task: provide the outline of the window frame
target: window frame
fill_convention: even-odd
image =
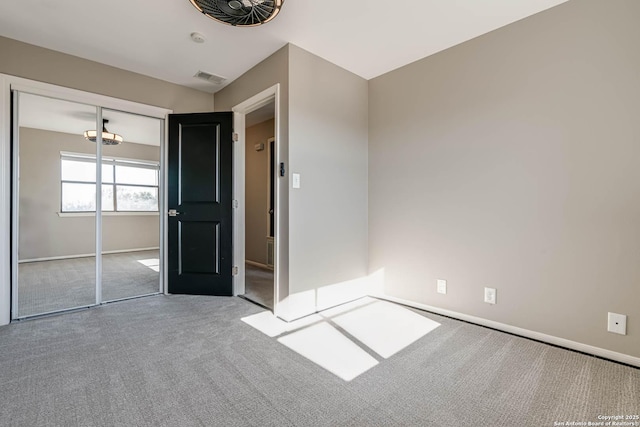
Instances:
[[[102,156],[101,167],[105,165],[112,166],[112,173],[111,182],[105,182],[103,175],[102,187],[108,186],[112,186],[113,210],[102,210],[102,215],[158,215],[160,207],[160,161],[124,158],[109,156]],[[157,210],[119,210],[117,200],[117,186],[123,187],[150,188],[156,190],[157,198]],[[91,184],[97,187],[96,177],[91,181],[63,180],[62,176],[63,160],[92,163],[97,167],[97,159],[96,155],[85,153],[60,152],[60,204],[59,216],[76,216],[95,215],[96,210],[70,211],[63,210],[63,188],[65,183],[74,184]],[[156,177],[156,185],[121,183],[116,180],[116,166],[132,167],[136,168],[154,170]]]

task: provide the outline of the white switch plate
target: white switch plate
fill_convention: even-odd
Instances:
[[[438,279],[437,282],[437,292],[441,294],[446,294],[447,292],[447,284],[446,280]]]
[[[497,296],[497,291],[495,288],[491,288],[485,287],[484,290],[484,302],[487,303],[492,304],[496,304]]]
[[[608,312],[608,331],[614,333],[620,334],[622,335],[626,335],[626,324],[627,316],[625,315],[614,313]]]
[[[300,188],[300,174],[298,173],[293,173],[292,176],[292,184],[293,188]]]

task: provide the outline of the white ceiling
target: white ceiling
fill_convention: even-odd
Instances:
[[[275,118],[275,103],[273,101],[258,109],[253,111],[245,116],[245,127],[250,127],[268,120]]]
[[[289,42],[328,60],[366,79],[372,78],[561,3],[567,0],[428,0],[400,1],[378,0],[356,1],[334,0],[285,0],[281,13],[271,22],[261,27],[238,28],[220,24],[202,15],[186,0],[0,0],[0,35],[122,68],[193,88],[214,92],[222,87],[192,77],[199,70],[226,77],[229,83]],[[190,40],[190,33],[198,31],[208,39],[204,44],[197,44]]]
[[[24,93],[20,95],[18,120],[19,126],[24,127],[81,135],[87,130],[92,130],[96,128],[97,107]],[[157,119],[113,110],[103,109],[103,118],[109,120],[107,131],[119,134],[123,137],[125,142],[159,146],[161,140],[163,121]]]

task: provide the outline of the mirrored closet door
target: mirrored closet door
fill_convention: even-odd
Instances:
[[[162,120],[112,110],[102,109],[103,117],[109,120],[110,131],[116,131],[115,123],[121,123],[127,130],[126,141],[118,145],[104,145],[102,152],[103,178],[102,190],[108,199],[102,211],[102,295],[105,302],[154,293],[158,292],[160,272],[160,230],[159,217],[160,195],[160,144],[163,124]]]
[[[161,194],[160,165],[163,120],[32,94],[15,92],[13,98],[14,124],[13,140],[14,162],[13,252],[14,256],[12,315],[14,319],[56,312],[160,292],[160,222],[159,211]]]

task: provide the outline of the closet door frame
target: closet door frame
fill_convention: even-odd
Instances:
[[[159,193],[160,241],[160,279],[159,290],[166,293],[166,270],[165,266],[166,236],[165,216],[166,206],[166,135],[167,117],[173,110],[143,104],[111,97],[7,75],[0,74],[0,164],[2,171],[0,175],[0,242],[6,242],[0,249],[0,325],[8,324],[11,320],[18,319],[17,290],[18,242],[17,201],[17,170],[16,165],[17,153],[12,153],[12,130],[17,129],[18,119],[17,114],[12,114],[11,98],[19,92],[59,99],[96,107],[96,128],[101,129],[102,108],[155,118],[165,121],[160,143],[160,178],[161,189]],[[96,305],[102,304],[101,285],[101,259],[102,237],[102,215],[96,215]],[[97,162],[102,159],[102,146],[98,143],[97,152]],[[96,213],[101,211],[101,198],[97,197]],[[97,181],[96,194],[100,194],[101,182]],[[96,168],[98,180],[101,174],[101,168]]]

